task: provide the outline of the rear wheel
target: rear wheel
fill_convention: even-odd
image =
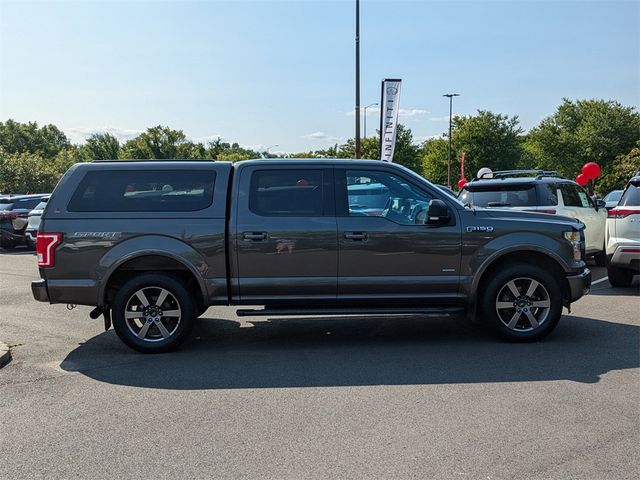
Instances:
[[[634,274],[635,273],[633,270],[625,269],[608,265],[607,267],[608,279],[611,285],[615,287],[630,287],[632,283]]]
[[[562,313],[562,300],[561,287],[558,282],[553,276],[537,266],[522,264],[508,267],[494,274],[486,285],[481,302],[480,312],[483,316],[483,320],[492,326],[501,337],[510,341],[521,342],[536,341],[548,335],[557,325]]]
[[[177,347],[185,340],[192,329],[196,314],[193,298],[186,288],[173,277],[163,274],[141,274],[126,282],[119,290],[114,299],[112,311],[114,329],[121,340],[130,347],[144,353],[156,353],[168,351]]]

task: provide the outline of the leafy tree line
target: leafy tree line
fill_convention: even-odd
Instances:
[[[460,156],[464,151],[466,178],[471,179],[482,166],[497,170],[520,168],[555,170],[567,178],[575,178],[584,163],[595,161],[602,167],[602,174],[595,187],[603,194],[614,188],[621,188],[629,177],[640,168],[640,114],[632,107],[626,107],[615,101],[563,99],[556,111],[528,132],[524,132],[517,117],[481,110],[472,116],[454,116],[452,130],[452,183],[457,182],[460,170]],[[83,145],[73,145],[62,131],[53,125],[38,126],[35,122],[23,123],[8,120],[0,125],[0,192],[40,192],[51,191],[60,177],[73,163],[98,159],[205,159],[235,161],[274,155],[243,148],[237,143],[230,143],[217,139],[207,144],[190,141],[182,131],[163,126],[151,127],[136,137],[122,143],[113,135],[106,133],[92,134]],[[414,142],[412,130],[399,124],[394,160],[434,182],[445,184],[447,179],[448,140],[445,134],[419,144]],[[283,155],[292,158],[354,158],[356,141],[350,139],[342,144],[336,144],[326,149]],[[362,139],[362,158],[378,158],[379,139],[375,136]]]

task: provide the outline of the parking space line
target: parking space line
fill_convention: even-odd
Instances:
[[[608,277],[604,277],[602,278],[594,281],[593,280],[591,284],[594,285],[605,281],[608,280]]]

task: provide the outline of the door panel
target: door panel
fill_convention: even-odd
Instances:
[[[337,279],[337,254],[336,221],[333,211],[332,170],[311,166],[306,168],[274,166],[270,167],[246,167],[241,172],[240,185],[234,243],[236,248],[237,282],[241,303],[274,303],[301,300],[334,301],[336,297]]]
[[[450,224],[437,226],[415,224],[417,212],[425,209],[432,198],[442,198],[415,185],[409,180],[394,173],[370,170],[337,170],[336,199],[343,205],[337,205],[338,249],[338,299],[344,301],[390,302],[409,303],[450,300],[458,297],[461,238],[460,225],[454,209],[449,210],[454,219]],[[373,192],[370,201],[365,199],[368,189]],[[380,199],[381,191],[386,191],[386,199]]]

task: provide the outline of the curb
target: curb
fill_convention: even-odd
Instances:
[[[11,361],[11,354],[9,346],[4,343],[0,342],[0,368],[1,368],[5,365]]]

